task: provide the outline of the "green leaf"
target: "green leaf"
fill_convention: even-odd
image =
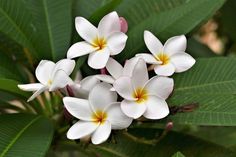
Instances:
[[[40,58],[45,59],[51,59],[55,61],[59,60],[66,56],[66,53],[70,43],[72,27],[72,19],[71,14],[72,10],[71,5],[72,5],[71,1],[59,0],[28,0],[27,4],[33,16],[33,26],[35,30],[33,38],[34,44],[38,51]]]
[[[227,126],[236,126],[236,68],[235,66],[236,62],[235,58],[223,58],[214,57],[216,58],[204,59],[198,59],[192,69],[186,72],[174,75],[175,87],[173,95],[168,101],[168,104],[172,106],[172,105],[181,106],[186,104],[197,103],[199,104],[199,107],[192,112],[184,113],[178,113],[175,115],[170,117],[174,122],[184,124],[208,125]]]
[[[23,98],[28,98],[29,96],[29,94],[20,90],[20,89],[16,86],[20,83],[14,80],[1,78],[0,79],[0,90],[6,92],[16,95]]]
[[[174,157],[186,157],[180,152],[178,152],[173,155],[171,156]]]
[[[44,157],[45,154],[51,142],[53,134],[53,129],[52,125],[49,121],[49,120],[41,116],[28,115],[20,114],[10,114],[6,115],[0,115],[0,124],[1,128],[0,137],[0,157],[23,157],[21,156],[28,157]]]
[[[149,145],[140,143],[132,140],[123,135],[119,134],[115,135],[116,143],[107,143],[100,145],[96,146],[92,146],[97,154],[103,157],[111,157],[109,156],[118,157],[141,157],[145,156],[150,157],[154,157],[158,156],[162,157],[169,157],[178,151],[180,151],[188,157],[223,157],[228,156],[226,157],[235,156],[232,152],[225,148],[215,144],[199,139],[195,137],[180,133],[174,132],[170,132],[160,141],[155,145]],[[161,133],[161,130],[151,129],[138,129],[136,130],[131,130],[130,134],[131,133],[140,139],[144,138],[149,139],[157,138],[156,135]]]
[[[120,6],[119,13],[127,19],[129,24],[128,39],[125,50],[117,57],[122,61],[133,56],[137,53],[143,52],[145,49],[145,45],[143,39],[143,34],[144,30],[148,30],[154,33],[159,39],[164,40],[170,37],[175,35],[184,34],[188,33],[198,26],[205,20],[212,15],[224,4],[225,0],[214,0],[216,1],[208,0],[200,0],[176,1],[170,0],[166,1],[162,0],[159,1],[155,0],[151,1],[139,0],[139,2],[134,1],[135,5]]]
[[[0,23],[1,23],[0,27],[0,31],[2,32],[18,43],[24,47],[28,48],[34,56],[35,57],[37,56],[35,52],[35,49],[32,43],[31,39],[33,30],[32,23],[32,19],[31,15],[25,6],[25,4],[23,0],[12,1],[6,0],[0,0]]]

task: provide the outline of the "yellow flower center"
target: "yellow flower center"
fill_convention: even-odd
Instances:
[[[93,47],[94,47],[99,50],[101,50],[106,46],[107,42],[105,39],[106,38],[101,37],[103,38],[100,38],[96,37],[93,41],[92,43]]]
[[[142,88],[138,88],[134,91],[133,96],[133,97],[137,99],[136,102],[138,103],[142,103],[146,101],[147,101],[148,97],[147,92],[147,90]]]
[[[48,80],[47,84],[50,85],[52,84],[52,80]]]
[[[107,117],[107,113],[99,110],[97,110],[94,114],[93,112],[92,119],[93,122],[102,124],[106,121]]]
[[[170,59],[169,56],[163,53],[160,53],[155,56],[155,57],[158,61],[162,61],[162,64],[160,65],[164,65],[168,64]]]

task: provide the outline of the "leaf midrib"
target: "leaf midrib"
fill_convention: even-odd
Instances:
[[[30,121],[30,123],[29,123],[17,134],[16,134],[15,138],[13,138],[7,146],[0,155],[0,157],[4,157],[5,155],[16,142],[18,138],[19,140],[20,137],[32,124],[40,118],[42,117],[40,116],[39,116]]]
[[[216,85],[228,83],[236,82],[236,80],[229,80],[220,82],[209,83],[198,85],[196,85],[184,87],[176,88],[175,91],[180,91],[192,89],[197,88],[203,88],[204,87]]]
[[[46,21],[48,32],[49,38],[49,42],[50,44],[51,54],[54,61],[55,59],[54,50],[55,52],[54,47],[54,43],[52,37],[52,35],[51,26],[49,22],[50,20],[49,21],[49,16],[47,4],[46,0],[43,0],[43,6],[45,7],[43,7],[45,14]]]

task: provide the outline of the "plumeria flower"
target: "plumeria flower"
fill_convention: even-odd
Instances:
[[[91,91],[93,87],[99,83],[100,83],[100,80],[94,75],[92,76],[90,76],[86,77],[80,81],[78,81],[78,80],[69,85],[69,86],[73,92],[74,96],[80,98],[87,99],[90,91]]]
[[[35,73],[37,80],[41,83],[22,84],[17,86],[22,90],[27,91],[34,91],[34,94],[27,100],[29,101],[33,100],[36,97],[43,92],[48,90],[49,91],[54,91],[58,89],[63,88],[68,84],[72,82],[72,81],[69,76],[72,72],[75,66],[75,62],[74,60],[66,59],[62,59],[55,64],[54,62],[46,60],[42,60],[37,67]]]
[[[137,57],[135,57],[131,59],[126,61],[124,67],[122,67],[122,65],[114,59],[110,57],[107,63],[106,68],[110,75],[102,74],[96,75],[96,79],[97,78],[102,81],[113,84],[115,81],[117,79],[122,76],[127,76],[131,77],[133,69],[139,58]]]
[[[93,144],[99,144],[107,140],[110,135],[112,129],[117,130],[126,128],[132,123],[132,119],[128,117],[121,111],[120,104],[117,100],[117,96],[116,92],[110,91],[111,85],[106,83],[99,83],[92,89],[89,95],[89,100],[70,97],[65,97],[63,100],[65,106],[69,113],[80,120],[71,127],[67,133],[67,137],[72,140],[76,139],[80,139],[85,137],[90,136]]]
[[[89,54],[88,63],[89,66],[95,69],[99,69],[104,68],[108,60],[110,55],[116,55],[120,53],[124,48],[126,43],[127,37],[127,35],[122,32],[121,31],[121,27],[119,17],[117,13],[115,12],[111,12],[102,18],[98,25],[98,29],[83,17],[78,17],[75,19],[75,23],[76,29],[78,33],[85,41],[80,42],[76,43],[70,47],[67,53],[67,58],[73,58]]]
[[[121,97],[125,98],[121,103],[121,108],[124,113],[128,116],[132,118],[136,119],[143,116],[149,119],[160,119],[166,117],[169,113],[169,109],[167,104],[165,100],[168,98],[173,89],[174,83],[172,78],[155,76],[149,80],[148,73],[145,61],[140,58],[136,64],[133,71],[132,77],[123,76],[116,80],[113,85],[115,89]]]
[[[159,39],[155,37],[152,33],[148,31],[144,31],[144,40],[147,47],[153,55],[144,53],[138,54],[136,56],[143,58],[147,63],[156,65],[154,67],[154,69],[155,73],[162,76],[171,76],[174,72],[178,73],[183,72],[191,68],[195,63],[195,59],[185,52],[187,43],[186,37],[184,35],[178,36],[173,37],[167,40],[163,47],[162,43],[159,40]],[[161,64],[157,62],[161,60]]]

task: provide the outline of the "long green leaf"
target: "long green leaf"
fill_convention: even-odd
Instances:
[[[149,145],[140,143],[136,141],[132,141],[132,140],[123,135],[115,135],[116,143],[108,143],[93,147],[96,151],[97,154],[103,157],[111,157],[109,156],[118,157],[131,157],[129,156],[136,157],[158,157],[156,156],[165,157],[169,157],[178,151],[180,151],[188,157],[223,157],[228,156],[226,157],[235,156],[232,152],[225,148],[215,144],[187,135],[180,133],[175,132],[171,132],[165,137],[155,145]],[[143,137],[151,139],[156,138],[157,133],[161,133],[154,129],[139,129],[137,130],[131,130],[133,134],[141,140],[143,139]]]
[[[171,156],[174,157],[186,157],[180,152],[178,152],[173,155]]]
[[[71,1],[59,0],[28,0],[27,4],[33,16],[33,23],[35,30],[33,38],[34,44],[36,47],[40,56],[40,58],[45,59],[51,59],[56,61],[66,56],[66,52],[69,47],[71,36],[72,20],[71,16],[72,10],[71,5],[72,5]]]
[[[15,0],[11,1],[7,0],[0,0],[0,23],[1,23],[0,27],[0,31],[7,35],[16,42],[23,46],[24,47],[28,48],[32,54],[36,57],[37,57],[33,44],[31,40],[33,29],[32,23],[32,19],[31,15],[25,6],[25,4],[23,0]]]
[[[143,38],[143,34],[144,30],[149,30],[155,34],[156,34],[159,39],[165,40],[170,37],[176,35],[189,33],[191,31],[195,28],[205,20],[212,15],[224,4],[225,0],[197,0],[179,1],[175,1],[171,0],[165,1],[159,0],[161,1],[154,0],[152,1],[140,0],[133,5],[129,5],[123,8],[121,7],[118,11],[127,19],[130,24],[128,34],[129,38],[124,52],[119,55],[119,59],[124,60],[133,56],[137,53],[143,52],[145,49]],[[156,10],[150,8],[157,8]]]
[[[53,134],[53,128],[51,123],[45,118],[41,116],[37,116],[20,114],[14,114],[10,115],[0,115],[0,127],[1,125],[0,132],[0,157],[43,157],[45,154],[51,142]]]
[[[198,103],[199,107],[192,112],[184,113],[178,113],[170,118],[175,122],[183,124],[209,125],[236,126],[236,69],[235,65],[236,63],[236,58],[220,58],[216,58],[206,59],[198,59],[196,63],[193,68],[189,71],[184,73],[178,74],[174,77],[175,83],[175,87],[173,95],[168,101],[170,105],[175,105],[179,106],[194,103]]]

